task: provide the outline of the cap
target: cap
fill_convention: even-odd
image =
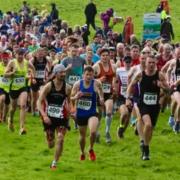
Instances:
[[[66,70],[67,69],[63,66],[65,65],[60,64],[56,64],[53,69],[53,72],[54,74],[62,72]]]
[[[16,54],[24,54],[25,53],[25,49],[23,48],[19,48],[16,52]]]

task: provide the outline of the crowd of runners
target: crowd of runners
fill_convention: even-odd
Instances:
[[[159,111],[163,112],[170,107],[170,115],[167,122],[175,133],[180,133],[180,48],[179,43],[173,45],[168,39],[160,38],[155,41],[151,40],[147,40],[142,43],[135,41],[133,44],[121,42],[117,33],[111,30],[106,33],[98,29],[90,43],[85,45],[84,38],[87,28],[86,26],[71,28],[66,21],[54,20],[49,16],[39,15],[36,10],[30,10],[26,3],[24,4],[20,13],[10,12],[5,13],[0,20],[0,121],[8,124],[8,129],[14,132],[14,117],[17,106],[19,109],[19,120],[20,124],[19,133],[21,136],[29,132],[26,128],[26,116],[27,112],[32,113],[32,116],[39,116],[44,127],[49,148],[56,146],[55,155],[51,165],[51,169],[55,169],[58,161],[62,153],[65,134],[70,129],[75,128],[79,131],[80,156],[81,161],[86,159],[85,147],[87,128],[90,132],[89,158],[93,161],[96,160],[96,154],[94,150],[94,144],[105,140],[107,144],[112,142],[112,134],[111,126],[115,114],[119,115],[119,125],[117,128],[117,136],[121,139],[125,138],[126,130],[130,123],[134,128],[135,134],[139,136],[140,143],[141,157],[144,160],[150,160],[150,155],[149,148],[154,128],[158,119]],[[99,130],[104,122],[105,124],[104,134],[101,135]],[[55,131],[57,132],[56,141],[55,140]]]

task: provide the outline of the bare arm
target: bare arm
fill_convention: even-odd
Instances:
[[[127,88],[127,96],[128,98],[132,96],[133,94],[132,95],[133,90],[133,86],[139,82],[141,81],[142,77],[142,73],[138,73],[135,77],[130,83]]]
[[[47,117],[47,115],[42,106],[42,104],[46,99],[48,93],[50,92],[51,88],[51,82],[50,82],[47,84],[41,89],[39,97],[37,103],[37,107],[41,114],[44,120],[44,117]]]
[[[104,102],[104,96],[102,88],[102,85],[99,81],[95,80],[94,88],[96,93],[97,91],[100,101]]]
[[[16,70],[15,65],[14,67],[14,62],[12,61],[10,61],[7,66],[6,69],[4,76],[6,78],[10,78],[11,77],[15,74]]]
[[[159,87],[166,91],[169,91],[170,89],[170,88],[165,78],[163,73],[161,71],[159,74],[159,82],[158,83]]]

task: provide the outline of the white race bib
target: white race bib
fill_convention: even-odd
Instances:
[[[177,78],[177,80],[180,80],[180,75],[178,75]]]
[[[9,85],[9,79],[8,78],[0,77],[0,84]]]
[[[44,79],[45,75],[45,71],[38,70],[37,72],[36,70],[36,74],[35,78],[40,79]]]
[[[51,105],[48,105],[48,111],[47,109],[48,116],[55,118],[59,118],[63,119],[64,117],[63,113],[63,109],[64,108]]]
[[[111,84],[109,83],[102,83],[102,88],[104,93],[111,93]]]
[[[70,75],[68,79],[69,83],[69,84],[73,85],[76,81],[80,80],[82,78],[80,76]]]
[[[24,86],[25,84],[25,78],[23,77],[19,77],[14,79],[14,84],[18,86]]]
[[[149,93],[144,93],[143,102],[147,105],[157,105],[157,94]]]
[[[77,104],[77,108],[84,110],[90,110],[90,109],[92,105],[92,101],[87,99],[79,99]]]

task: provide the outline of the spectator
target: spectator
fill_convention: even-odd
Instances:
[[[50,15],[52,23],[54,21],[52,20],[57,20],[59,16],[59,12],[56,7],[56,4],[54,3],[51,4],[52,8]]]
[[[168,15],[161,25],[161,28],[160,33],[161,37],[162,37],[168,40],[169,41],[171,41],[171,38],[174,39],[174,36],[173,27],[170,21],[170,16]]]
[[[123,32],[123,42],[127,44],[130,44],[130,37],[133,33],[134,35],[134,25],[132,21],[132,17],[127,17],[124,27]]]
[[[94,30],[96,30],[95,19],[95,17],[97,13],[96,5],[93,3],[93,0],[89,0],[91,1],[86,5],[84,13],[85,13],[86,18],[86,22],[88,31],[89,31],[89,26],[91,25],[92,26]]]

